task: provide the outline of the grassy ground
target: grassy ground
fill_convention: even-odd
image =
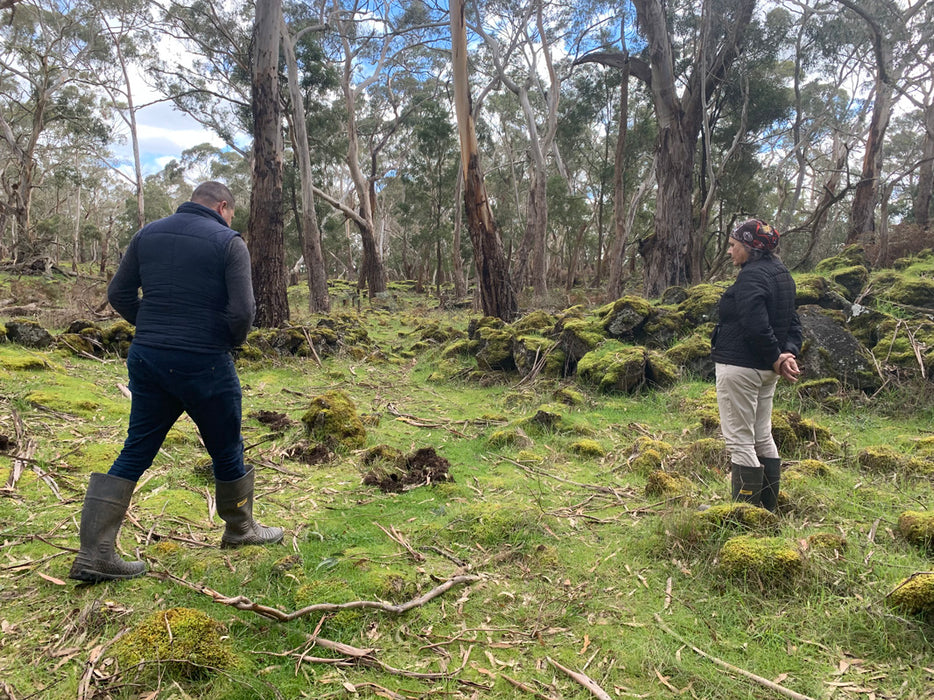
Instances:
[[[934,626],[890,609],[886,597],[907,575],[932,569],[930,553],[903,541],[896,529],[900,512],[933,508],[931,479],[862,468],[856,456],[866,447],[887,446],[912,454],[934,425],[930,397],[894,391],[871,401],[849,397],[834,414],[802,399],[788,386],[780,388],[776,409],[796,412],[830,431],[831,441],[801,439],[785,449],[784,511],[777,525],[753,531],[776,538],[804,556],[796,575],[728,577],[719,548],[739,531],[730,524],[707,529],[697,524],[696,505],[723,503],[728,495],[728,465],[719,437],[706,418],[715,406],[711,384],[686,379],[671,389],[632,396],[602,395],[569,379],[522,382],[517,374],[467,380],[472,359],[443,360],[440,345],[422,342],[418,330],[428,325],[465,330],[467,312],[439,312],[431,300],[402,293],[354,316],[369,338],[331,357],[240,361],[247,457],[257,468],[257,518],[287,529],[282,546],[220,550],[221,523],[212,510],[213,486],[195,427],[182,419],[140,484],[119,541],[123,554],[145,558],[150,574],[130,581],[78,586],[67,580],[88,473],[106,470],[122,445],[129,406],[124,363],[0,344],[0,433],[16,441],[0,457],[0,607],[0,698],[154,698],[541,698],[640,697],[779,698],[760,678],[810,698],[934,698]],[[309,442],[300,419],[315,396],[339,388],[352,398],[368,432],[364,450],[338,450],[324,463],[303,463],[297,448]],[[448,461],[452,480],[389,493],[363,483],[366,450],[379,444],[407,453],[429,446]],[[175,609],[176,617],[158,617],[136,658],[126,642],[151,614]],[[685,493],[652,491],[657,469],[685,478]],[[819,473],[795,469],[804,457],[820,459]],[[416,599],[452,579],[458,582],[426,602]],[[562,387],[580,394],[573,406],[555,397]],[[815,546],[819,532],[839,536],[828,549]],[[294,289],[293,315],[301,317],[302,290]],[[284,414],[283,425],[271,426],[262,412]]]

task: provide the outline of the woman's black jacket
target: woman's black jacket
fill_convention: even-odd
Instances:
[[[713,361],[719,363],[764,370],[771,369],[781,353],[790,352],[796,355],[800,352],[802,340],[801,324],[795,310],[795,284],[789,272],[782,262],[773,256],[766,256],[761,259],[747,262],[742,267],[734,284],[725,291],[719,302],[719,320],[711,340]]]

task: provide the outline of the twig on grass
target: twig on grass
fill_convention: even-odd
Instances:
[[[546,656],[546,660],[552,665],[566,674],[585,688],[593,695],[600,700],[612,700],[611,696],[598,686],[596,682],[587,675],[573,671],[550,658]]]
[[[558,700],[552,696],[546,695],[538,692],[534,689],[523,683],[517,680],[512,678],[506,674],[501,672],[499,675],[512,685],[518,689],[531,694],[540,700]]]
[[[372,523],[383,531],[388,537],[398,544],[403,547],[416,562],[422,562],[426,561],[426,557],[412,548],[402,535],[391,525],[389,530],[388,530],[380,524],[376,522]]]
[[[332,612],[349,609],[374,609],[399,614],[423,605],[454,587],[458,585],[483,580],[480,575],[462,575],[451,578],[422,595],[399,605],[394,605],[378,601],[355,601],[339,604],[323,603],[313,604],[292,612],[286,612],[254,602],[245,596],[226,596],[206,586],[190,582],[167,571],[152,571],[149,575],[164,581],[169,580],[213,598],[217,602],[241,610],[254,612],[261,616],[282,622],[290,621],[313,613]]]
[[[751,680],[762,686],[794,700],[815,700],[811,697],[796,692],[755,674],[733,665],[707,653],[687,641],[663,623],[659,615],[655,612],[654,617],[659,627],[665,632],[701,656],[711,661],[722,668]]]

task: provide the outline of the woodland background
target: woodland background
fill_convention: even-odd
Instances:
[[[473,281],[485,311],[509,319],[517,311],[517,294],[538,302],[580,284],[617,296],[629,288],[656,298],[666,287],[714,279],[726,272],[726,234],[744,216],[761,216],[783,231],[782,257],[799,272],[847,243],[863,243],[878,264],[928,245],[934,159],[934,3],[879,0],[636,2],[399,2],[127,2],[120,0],[6,0],[0,4],[0,258],[31,267],[95,262],[105,272],[140,225],[172,212],[197,181],[212,178],[229,182],[240,204],[235,222],[252,249],[259,325],[275,326],[288,318],[288,273],[307,277],[310,311],[328,310],[327,278],[352,279],[371,296],[385,291],[388,279],[412,279],[462,299]],[[208,127],[227,145],[193,147],[158,172],[147,172],[139,156],[135,119],[153,92]],[[483,192],[466,187],[467,201],[489,207],[479,224],[463,206],[462,174],[479,166]],[[465,68],[451,61],[460,27],[464,19]],[[489,285],[499,285],[506,297],[489,300]],[[458,137],[457,87],[464,88]],[[115,153],[128,146],[135,157],[121,160]]]

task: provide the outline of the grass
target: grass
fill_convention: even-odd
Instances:
[[[695,511],[699,503],[724,503],[729,490],[726,460],[701,416],[715,406],[710,384],[692,380],[634,396],[602,395],[569,379],[521,383],[516,374],[466,381],[472,359],[445,360],[436,344],[410,352],[426,322],[466,330],[468,316],[434,311],[430,300],[399,291],[392,311],[363,305],[360,318],[369,342],[321,360],[290,357],[240,362],[247,457],[257,468],[256,518],[287,528],[282,546],[219,550],[222,523],[208,511],[211,486],[194,426],[183,418],[141,482],[119,542],[124,554],[145,557],[151,574],[131,581],[76,586],[67,580],[88,473],[106,470],[123,442],[129,403],[118,386],[127,382],[123,362],[0,345],[0,431],[17,441],[0,457],[0,483],[12,479],[15,455],[26,456],[19,479],[0,497],[0,688],[10,697],[219,698],[532,698],[590,699],[592,694],[551,662],[587,675],[611,697],[763,698],[771,691],[694,653],[684,642],[728,663],[813,698],[933,698],[932,621],[899,616],[886,606],[886,596],[905,576],[931,569],[930,553],[904,543],[895,529],[900,512],[933,508],[931,479],[862,471],[855,455],[868,446],[893,446],[908,453],[918,438],[929,436],[934,409],[893,387],[871,401],[852,396],[831,414],[782,386],[775,406],[827,427],[836,446],[801,443],[783,455],[790,467],[806,456],[820,456],[829,472],[784,478],[787,505],[777,527],[762,533],[783,539],[804,551],[804,575],[795,582],[726,579],[718,566],[719,548],[737,532],[726,526],[699,531]],[[383,443],[406,453],[429,446],[449,461],[452,481],[389,494],[362,484],[362,451],[339,451],[325,464],[307,464],[288,457],[290,448],[305,438],[300,419],[314,396],[333,389],[345,390],[365,418],[368,448]],[[220,622],[237,664],[185,674],[157,658],[129,668],[115,657],[113,641],[157,610],[193,608]],[[361,601],[403,604],[457,574],[478,577],[400,615],[374,608],[343,609],[280,622],[212,600],[199,586],[289,613],[313,604]],[[647,475],[659,466],[689,478],[692,492],[685,498],[646,497]],[[375,651],[360,662],[314,642],[313,636]],[[815,532],[840,535],[846,546],[825,551],[803,546]],[[276,431],[256,418],[262,410],[285,414],[291,423]],[[575,407],[555,402],[555,391],[569,385],[584,397]],[[542,406],[561,415],[553,426],[528,421]],[[598,443],[603,454],[588,454],[575,447],[583,438]],[[44,283],[34,296],[59,299],[67,295]],[[512,432],[506,443],[490,439],[498,431]]]

